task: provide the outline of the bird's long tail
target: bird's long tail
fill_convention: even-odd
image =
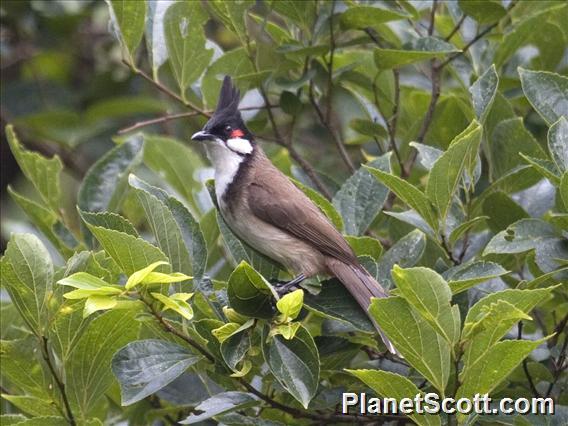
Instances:
[[[397,351],[373,318],[369,315],[368,310],[372,297],[383,298],[388,297],[388,293],[364,268],[359,265],[349,265],[336,259],[332,259],[328,261],[327,265],[330,270],[343,284],[370,318],[386,346],[389,352],[400,356],[400,353]]]

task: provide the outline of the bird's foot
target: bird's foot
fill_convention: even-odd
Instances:
[[[279,297],[281,297],[288,293],[293,291],[299,289],[299,284],[306,278],[303,273],[299,275],[290,281],[272,280],[271,283],[276,291]]]

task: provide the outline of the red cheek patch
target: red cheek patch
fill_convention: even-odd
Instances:
[[[230,137],[233,138],[239,138],[245,135],[243,131],[239,129],[235,129],[230,133]]]

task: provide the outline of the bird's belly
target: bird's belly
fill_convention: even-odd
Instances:
[[[308,244],[285,232],[261,220],[249,215],[248,216],[231,213],[222,207],[221,211],[225,220],[231,229],[236,235],[258,251],[278,262],[288,269],[297,274],[302,273],[307,276],[312,276],[326,270],[325,259],[321,253]]]

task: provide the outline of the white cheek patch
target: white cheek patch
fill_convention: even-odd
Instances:
[[[248,140],[240,138],[233,138],[227,140],[227,146],[232,150],[238,153],[243,154],[250,154],[253,150],[253,148],[251,144]]]

